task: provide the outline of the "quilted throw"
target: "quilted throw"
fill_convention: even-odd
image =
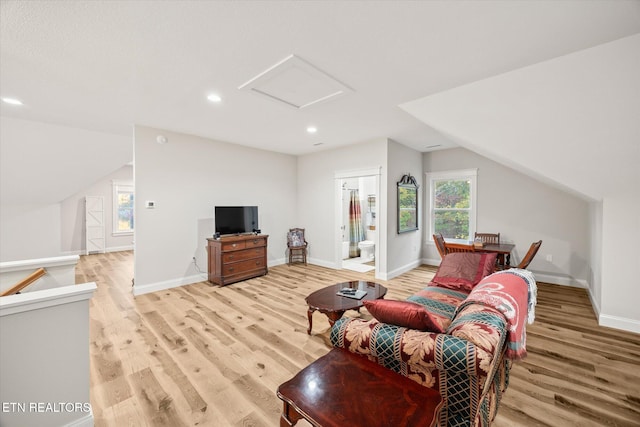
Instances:
[[[467,298],[456,310],[456,315],[465,307],[474,303],[480,303],[500,311],[506,318],[508,327],[506,357],[511,360],[520,360],[526,356],[526,320],[530,325],[535,317],[534,311],[536,302],[537,288],[534,276],[529,270],[511,269],[498,272],[484,278],[471,292]]]

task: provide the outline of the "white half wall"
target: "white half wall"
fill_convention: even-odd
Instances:
[[[79,259],[78,255],[60,257],[33,259],[0,263],[0,291],[4,292],[40,268],[46,269],[46,274],[20,291],[21,294],[48,289],[71,285],[75,284],[76,266]]]
[[[0,335],[2,339],[2,356],[0,360],[0,400],[4,406],[0,414],[0,425],[7,427],[38,426],[47,427],[72,426],[85,427],[94,426],[90,402],[89,303],[97,285],[92,282],[2,297],[0,301]]]
[[[259,224],[263,234],[269,234],[267,257],[270,265],[284,262],[287,230],[297,225],[296,182],[296,160],[294,156],[265,151],[165,130],[135,126],[135,163],[134,170],[135,192],[135,278],[134,295],[206,280],[207,266],[206,239],[214,234],[213,210],[216,205],[257,205],[259,209]],[[156,142],[157,135],[164,135],[168,141],[165,145]],[[145,201],[154,201],[156,208],[145,209]],[[195,255],[201,273],[197,271],[192,259]]]

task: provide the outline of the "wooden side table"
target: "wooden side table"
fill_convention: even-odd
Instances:
[[[437,391],[423,386],[359,355],[354,354],[343,349],[335,348],[327,354],[309,365],[288,381],[280,385],[276,394],[284,403],[283,411],[280,421],[280,427],[292,427],[301,419],[305,419],[314,426],[330,427],[357,426],[392,426],[396,427],[421,426],[430,426],[436,413],[440,408],[442,400]]]

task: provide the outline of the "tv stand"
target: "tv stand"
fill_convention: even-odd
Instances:
[[[207,238],[208,264],[208,281],[223,286],[232,283],[267,274],[267,243],[268,235],[242,234],[244,235],[224,236],[217,239]]]

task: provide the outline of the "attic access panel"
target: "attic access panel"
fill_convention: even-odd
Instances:
[[[239,90],[248,90],[296,109],[302,109],[323,102],[334,99],[348,93],[353,90],[310,63],[295,55],[291,55],[240,86]]]

